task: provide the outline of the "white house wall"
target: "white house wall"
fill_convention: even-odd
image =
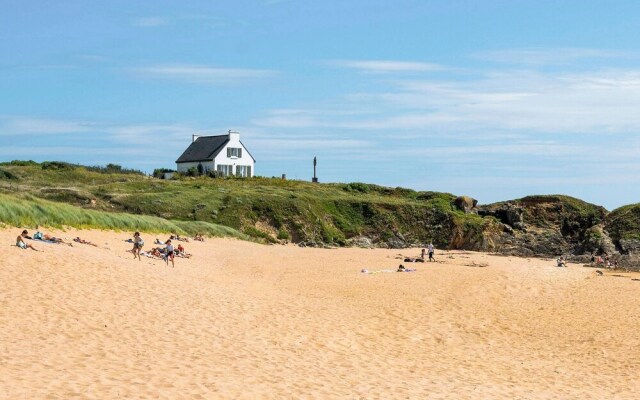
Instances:
[[[234,175],[236,172],[236,166],[251,166],[251,176],[254,176],[255,172],[254,161],[246,149],[241,143],[237,137],[232,134],[230,140],[224,148],[219,152],[217,156],[214,160],[216,169],[218,165],[232,165]],[[227,157],[227,147],[234,148],[242,148],[242,153],[240,158],[234,157]]]
[[[203,162],[192,162],[178,163],[177,166],[177,171],[179,172],[186,173],[189,169],[193,167],[197,169],[199,164],[202,164],[204,171],[206,171],[208,166],[209,170],[214,170],[214,163],[210,161],[205,161]]]
[[[251,176],[255,176],[255,162],[247,150],[240,141],[238,133],[232,132],[229,136],[229,142],[220,151],[213,161],[193,162],[177,163],[177,171],[179,172],[186,173],[191,168],[196,168],[197,170],[199,164],[203,164],[204,172],[217,170],[218,165],[232,165],[232,174],[235,176],[238,166],[247,166],[251,167]],[[227,148],[233,148],[241,148],[242,152],[241,157],[227,157]]]

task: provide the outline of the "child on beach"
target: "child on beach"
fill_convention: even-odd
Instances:
[[[172,265],[172,267],[175,267],[174,262],[174,246],[172,245],[171,238],[164,243],[166,244],[164,256],[163,257],[167,265],[168,265],[169,260],[171,261]]]
[[[17,237],[16,242],[16,246],[17,246],[22,249],[31,249],[35,251],[39,251],[36,249],[31,245],[24,242],[23,238],[31,238],[28,236],[28,232],[27,230],[23,230],[21,234]]]
[[[139,232],[135,232],[134,235],[133,243],[133,247],[132,251],[134,255],[134,259],[137,257],[141,262],[140,253],[140,252],[144,244],[144,242],[142,238],[141,237]]]

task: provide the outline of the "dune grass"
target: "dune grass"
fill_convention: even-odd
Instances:
[[[89,210],[61,203],[57,203],[28,196],[21,198],[15,196],[0,194],[0,222],[6,225],[17,227],[31,227],[42,226],[60,228],[70,227],[84,229],[99,229],[121,231],[139,231],[165,233],[176,233],[190,235],[201,233],[208,236],[231,237],[248,240],[249,237],[231,228],[201,221],[174,221],[152,216]]]

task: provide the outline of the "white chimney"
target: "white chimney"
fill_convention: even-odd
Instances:
[[[236,131],[229,130],[228,132],[229,140],[233,142],[239,142],[240,138],[240,133]]]
[[[197,135],[193,134],[192,137],[192,143],[196,141],[196,138],[197,140],[200,136],[201,135]]]

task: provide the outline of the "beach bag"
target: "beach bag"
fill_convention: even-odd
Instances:
[[[33,238],[37,240],[42,240],[43,238],[43,233],[38,231],[34,234]]]

